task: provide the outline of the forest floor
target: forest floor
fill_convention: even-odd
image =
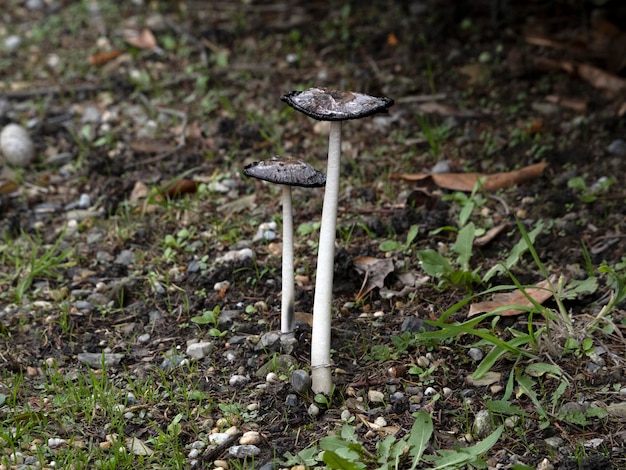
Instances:
[[[595,10],[592,2],[529,2],[524,6],[445,1],[373,2],[365,8],[356,2],[209,2],[9,1],[0,28],[0,124],[20,123],[36,145],[36,159],[24,167],[3,166],[0,186],[0,468],[383,468],[626,469],[625,215],[626,97],[626,15],[617,1]],[[314,86],[393,98],[389,112],[344,124],[334,283],[332,338],[333,394],[315,396],[292,377],[309,370],[317,247],[324,189],[294,189],[297,343],[289,350],[271,333],[280,330],[281,280],[281,189],[242,176],[244,165],[276,155],[294,155],[325,171],[329,127],[284,105],[281,95]],[[423,455],[416,456],[419,433],[425,434]]]

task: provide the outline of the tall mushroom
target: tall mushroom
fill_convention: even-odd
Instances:
[[[290,157],[282,157],[274,156],[268,160],[253,163],[245,167],[243,171],[245,175],[277,184],[283,185],[282,194],[283,222],[282,289],[281,314],[281,333],[293,333],[295,323],[294,316],[295,288],[294,269],[293,234],[293,218],[291,186],[306,187],[321,187],[325,185],[326,179],[325,175],[312,167],[306,162]]]
[[[312,389],[316,393],[330,394],[332,385],[330,354],[332,293],[334,268],[334,256],[337,210],[339,194],[341,135],[341,124],[343,120],[357,119],[386,111],[395,101],[385,97],[374,97],[365,94],[319,88],[311,88],[303,92],[293,91],[281,97],[288,105],[314,119],[331,121],[328,152],[327,177],[321,223],[316,282],[314,299],[311,360]]]

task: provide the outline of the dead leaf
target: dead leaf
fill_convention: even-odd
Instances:
[[[140,199],[146,198],[149,194],[149,190],[146,184],[141,181],[137,181],[134,186],[129,198],[130,201],[134,201]]]
[[[503,230],[507,229],[510,225],[509,223],[505,223],[493,227],[486,232],[483,236],[475,238],[473,244],[475,246],[480,247],[485,246],[498,236]]]
[[[540,176],[548,165],[546,162],[540,162],[514,171],[490,174],[472,173],[447,173],[431,174],[427,173],[411,174],[393,174],[391,178],[414,182],[419,181],[427,183],[430,178],[437,186],[450,190],[471,192],[477,182],[484,178],[483,189],[488,192],[492,192],[513,186]]]
[[[481,313],[489,312],[502,307],[509,306],[531,307],[533,304],[527,297],[531,297],[535,302],[542,303],[553,295],[553,291],[550,289],[550,285],[556,281],[556,275],[547,280],[541,281],[534,287],[526,288],[524,293],[518,289],[512,292],[495,294],[492,300],[470,304],[470,309],[468,314],[468,318]],[[517,308],[508,308],[497,313],[501,316],[516,316],[525,312]]]
[[[470,376],[467,377],[466,380],[469,384],[476,387],[481,386],[488,386],[500,382],[501,378],[501,373],[491,371],[487,371],[480,379],[474,379]]]
[[[587,109],[587,101],[579,98],[571,98],[563,97],[556,95],[549,95],[545,97],[545,100],[551,103],[556,104],[562,107],[566,108],[571,109],[580,113],[586,113]]]
[[[386,42],[388,46],[394,47],[398,45],[399,43],[399,41],[396,35],[392,32],[389,32],[387,36],[387,40]]]
[[[429,114],[438,114],[443,116],[464,117],[464,118],[479,117],[481,114],[477,112],[469,110],[462,110],[452,105],[430,101],[418,105],[418,109],[423,112]]]
[[[123,37],[126,42],[131,45],[140,49],[152,50],[156,48],[157,44],[156,39],[150,29],[145,28],[140,31],[130,28],[128,28],[123,31]]]
[[[359,257],[354,259],[354,263],[356,270],[360,273],[365,275],[361,288],[356,297],[356,301],[360,300],[372,290],[375,288],[382,288],[384,285],[384,281],[387,275],[395,270],[392,259],[379,259],[371,257]]]
[[[294,314],[295,321],[301,323],[306,324],[312,327],[313,323],[313,315],[310,313],[306,312],[302,312],[296,311]]]
[[[476,63],[463,66],[459,68],[459,72],[468,77],[470,85],[484,85],[488,83],[491,78],[491,71],[490,67],[486,64],[482,63]]]
[[[110,51],[97,53],[90,56],[89,61],[91,65],[98,66],[102,65],[116,58],[123,53],[118,49]]]
[[[138,438],[134,437],[126,438],[126,447],[128,451],[132,454],[142,456],[151,456],[154,452],[145,442]]]
[[[196,192],[199,185],[200,184],[196,181],[190,179],[184,178],[165,184],[161,189],[161,194],[167,198],[173,199],[178,198],[186,194],[192,194]]]

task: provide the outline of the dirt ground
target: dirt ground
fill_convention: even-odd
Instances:
[[[612,267],[624,262],[626,125],[626,13],[619,2],[498,2],[458,2],[436,0],[409,2],[254,2],[84,2],[17,2],[3,13],[5,35],[21,35],[23,42],[0,58],[0,123],[19,122],[27,127],[36,147],[36,160],[25,168],[3,167],[0,201],[0,224],[4,237],[0,275],[0,365],[5,388],[20,374],[23,402],[36,397],[44,367],[52,361],[67,372],[87,370],[77,355],[106,351],[125,354],[107,373],[122,390],[127,377],[150,377],[158,369],[193,384],[217,402],[258,403],[256,415],[243,421],[264,436],[256,468],[300,451],[341,426],[343,409],[372,422],[379,415],[402,436],[412,426],[413,412],[429,403],[437,446],[454,448],[472,429],[476,413],[501,394],[511,371],[521,364],[505,357],[492,367],[503,379],[485,386],[467,382],[478,365],[467,353],[479,340],[466,334],[435,344],[413,342],[402,351],[393,340],[426,320],[436,320],[444,311],[474,292],[512,282],[504,273],[483,284],[479,279],[489,268],[504,261],[521,236],[516,217],[529,232],[542,220],[544,227],[533,245],[548,274],[582,280],[604,263]],[[295,393],[288,379],[269,384],[261,367],[281,351],[277,345],[257,346],[262,334],[280,329],[280,190],[241,176],[244,165],[277,154],[293,154],[325,170],[327,128],[285,106],[280,96],[311,85],[355,91],[395,99],[388,113],[344,124],[343,160],[334,285],[333,362],[336,387],[330,408],[310,416],[311,394]],[[537,347],[538,357],[561,368],[571,380],[569,388],[549,412],[549,426],[540,427],[535,403],[523,392],[510,399],[530,416],[523,436],[510,429],[488,453],[489,468],[512,468],[517,461],[536,469],[546,458],[554,468],[626,468],[624,417],[610,415],[580,425],[558,418],[564,402],[615,404],[624,400],[623,302],[610,311],[611,331],[592,333],[603,362],[559,350],[568,333],[555,331]],[[509,173],[544,161],[547,165],[539,175],[490,193],[478,191],[469,220],[485,230],[508,223],[498,235],[472,250],[471,269],[479,273],[477,282],[453,283],[427,276],[416,252],[432,248],[449,257],[456,232],[441,227],[461,228],[458,215],[467,204],[457,192],[429,178],[411,181],[396,176],[429,173],[438,162],[444,173]],[[324,189],[295,189],[297,345],[291,354],[302,369],[309,363],[317,239]],[[595,289],[562,301],[576,328],[585,328],[614,292],[614,285],[601,281]],[[197,362],[194,374],[164,366],[164,359],[184,353],[190,340],[210,340],[213,352]],[[22,282],[32,272],[17,262],[19,249],[40,259],[57,240],[56,252],[70,249],[72,256]],[[393,271],[361,298],[363,257],[393,260]],[[528,253],[512,270],[522,284],[535,284],[546,278]],[[508,341],[511,328],[524,331],[531,319],[517,314],[483,326]],[[218,307],[221,313],[217,334],[191,320]],[[261,223],[278,221],[277,240],[252,241]],[[386,252],[379,247],[384,240],[403,242],[414,224],[420,229],[410,245]],[[220,263],[225,252],[252,247],[255,257]],[[558,382],[547,380],[537,389],[541,403],[549,404]],[[155,419],[167,426],[170,404],[153,402]],[[380,436],[361,424],[357,432],[372,449]],[[197,425],[182,428],[179,438],[183,445],[197,440]],[[423,377],[406,372],[425,360],[436,369]],[[129,422],[124,431],[129,436],[145,431],[143,423]],[[105,431],[96,424],[83,435],[102,441]],[[469,312],[463,307],[449,321],[465,321]],[[435,403],[428,402],[428,387],[442,395]],[[384,392],[384,402],[373,402],[371,390]],[[247,377],[245,385],[232,384],[234,374]],[[396,391],[413,400],[392,402]],[[554,448],[545,441],[555,436],[563,440]],[[0,411],[6,417],[15,412],[5,404]],[[100,7],[85,15],[87,3]],[[544,306],[559,309],[553,299]]]

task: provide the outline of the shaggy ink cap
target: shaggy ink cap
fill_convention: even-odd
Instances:
[[[374,114],[387,112],[389,107],[395,103],[392,99],[385,97],[376,97],[360,93],[322,88],[311,88],[304,91],[293,91],[281,97],[282,100],[295,109],[314,119],[325,121],[337,121],[363,118]]]
[[[325,186],[326,176],[305,162],[292,157],[282,157],[274,156],[268,160],[253,163],[245,167],[243,171],[245,175],[276,184],[282,185],[283,236],[282,271],[281,320],[281,334],[292,334],[295,326],[295,314],[294,310],[295,298],[295,287],[293,233],[293,213],[291,191],[292,186],[312,188]]]
[[[290,157],[282,157],[274,156],[268,160],[251,163],[244,168],[243,173],[247,176],[277,184],[312,188],[325,186],[326,180],[326,176],[304,161]]]

